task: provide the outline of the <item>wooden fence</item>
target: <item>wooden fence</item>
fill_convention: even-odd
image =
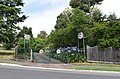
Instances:
[[[87,61],[90,62],[94,61],[94,62],[98,61],[96,62],[111,62],[115,63],[116,62],[120,62],[120,49],[117,49],[110,47],[103,49],[99,48],[98,46],[92,47],[87,46]]]

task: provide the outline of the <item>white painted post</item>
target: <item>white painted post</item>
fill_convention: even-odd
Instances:
[[[30,60],[31,61],[33,61],[33,55],[32,50],[31,48]]]

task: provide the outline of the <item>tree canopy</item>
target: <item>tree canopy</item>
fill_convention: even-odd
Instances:
[[[77,37],[78,33],[83,32],[85,37],[85,44],[91,46],[98,46],[104,48],[111,46],[115,48],[120,48],[120,19],[117,19],[117,15],[116,17],[115,13],[108,15],[104,15],[101,10],[100,10],[94,5],[99,5],[101,4],[103,0],[71,0],[70,2],[70,6],[73,8],[67,8],[59,15],[58,15],[55,27],[55,30],[51,32],[50,36],[49,34],[49,39],[48,39],[51,46],[52,47],[57,48],[62,47],[77,46],[78,39]],[[82,47],[82,43],[80,43],[80,47]],[[80,42],[82,42],[81,39]],[[93,27],[90,27],[91,26]]]
[[[73,8],[78,8],[88,13],[89,13],[91,8],[94,8],[95,5],[100,4],[102,4],[100,3],[104,0],[70,0],[70,6]]]
[[[21,10],[21,6],[22,8],[24,4],[22,0],[0,0],[0,37],[1,41],[0,42],[3,42],[7,44],[9,43],[13,43],[14,41],[14,37],[16,33],[16,30],[20,29],[19,28],[17,25],[17,23],[22,22],[27,18],[24,14],[23,16],[23,12]]]
[[[40,33],[36,36],[39,38],[43,39],[47,38],[47,34],[46,31],[42,30],[44,31],[40,31]]]

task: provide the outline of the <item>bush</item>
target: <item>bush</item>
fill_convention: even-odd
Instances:
[[[18,42],[18,46],[16,47],[16,57],[17,59],[29,59],[30,58],[30,50],[31,50],[29,46],[29,41],[26,40],[26,42],[24,43],[24,38],[20,38]],[[25,45],[24,45],[25,44]]]
[[[45,54],[55,59],[57,59],[63,62],[68,63],[82,62],[84,62],[85,61],[84,54],[79,52],[66,52],[57,54],[56,52],[53,52]]]

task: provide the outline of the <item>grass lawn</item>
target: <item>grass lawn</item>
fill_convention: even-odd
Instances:
[[[120,72],[120,68],[110,68],[104,67],[106,68],[73,68],[76,70],[90,70],[103,71],[109,71]]]
[[[13,50],[0,50],[0,53],[4,53],[2,52],[7,53],[13,53],[15,51]]]
[[[13,57],[14,50],[0,50],[0,59],[12,59]]]
[[[101,66],[114,67],[120,67],[120,64],[115,64],[107,63],[109,64],[101,63],[72,63],[72,65],[79,66]]]
[[[109,64],[95,63],[75,63],[72,65],[76,66],[72,69],[79,70],[91,70],[104,71],[111,71],[120,72],[120,64]]]

